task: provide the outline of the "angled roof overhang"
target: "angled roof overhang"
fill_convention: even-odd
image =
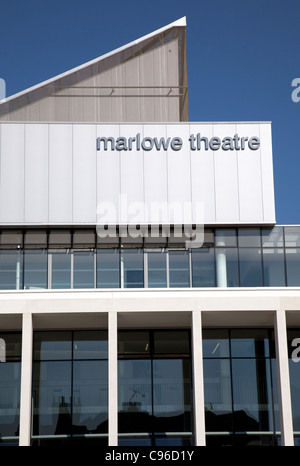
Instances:
[[[47,98],[58,97],[83,97],[81,90],[85,88],[85,97],[132,97],[135,91],[141,97],[151,97],[151,89],[156,88],[155,95],[160,87],[160,97],[179,97],[179,121],[188,121],[187,65],[186,60],[186,18],[184,17],[139,39],[61,74],[0,101],[0,120],[15,120],[9,114]],[[95,96],[95,87],[91,96],[86,92],[90,88],[83,85],[91,78],[149,52],[175,40],[178,44],[178,77],[176,82],[168,82],[161,86],[144,86],[140,85],[127,86],[114,86],[113,84],[105,86],[106,93],[104,93],[104,86],[99,86],[96,91],[103,93]],[[63,94],[66,90],[69,94]]]

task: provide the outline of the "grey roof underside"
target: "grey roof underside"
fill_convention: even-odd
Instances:
[[[0,106],[0,121],[71,122],[157,122],[188,121],[188,102],[185,18],[116,50],[22,92],[1,101]]]

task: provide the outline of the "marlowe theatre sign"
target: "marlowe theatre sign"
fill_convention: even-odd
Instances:
[[[170,149],[174,151],[178,151],[182,149],[184,143],[181,137],[166,138],[164,137],[146,137],[142,138],[140,133],[137,133],[135,137],[97,137],[97,150],[126,151],[138,150],[150,151],[154,148],[157,150],[166,150]],[[260,148],[260,138],[256,136],[248,137],[240,137],[237,133],[232,137],[227,136],[221,139],[221,138],[214,136],[210,138],[203,136],[199,133],[195,134],[191,134],[188,140],[189,148],[193,151],[208,150],[210,149],[214,151],[221,149],[225,151],[244,150],[248,147],[251,150],[256,150]]]

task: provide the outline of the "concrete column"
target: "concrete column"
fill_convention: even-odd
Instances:
[[[118,370],[117,347],[117,312],[111,311],[108,316],[108,424],[109,446],[118,446]]]
[[[32,313],[23,313],[22,332],[22,351],[21,374],[21,389],[20,412],[20,425],[19,446],[30,446],[31,434],[31,422],[32,400],[32,354],[33,338]]]
[[[217,287],[227,287],[227,273],[226,254],[225,249],[220,249],[216,248],[216,271]],[[219,242],[219,245],[223,245],[223,243]]]
[[[206,442],[205,433],[205,412],[204,393],[203,370],[202,334],[201,311],[193,311],[192,316],[192,351],[193,371],[194,393],[194,414],[195,442],[196,446],[205,446]]]
[[[278,383],[278,391],[279,405],[281,429],[281,438],[283,446],[294,446],[293,431],[293,426],[291,402],[290,383],[289,371],[288,354],[285,311],[276,311],[275,318],[275,332],[276,352]]]

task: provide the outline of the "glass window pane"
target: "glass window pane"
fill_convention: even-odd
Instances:
[[[228,330],[218,329],[203,329],[202,335],[203,351],[203,358],[212,358],[229,357],[229,335]]]
[[[290,384],[291,390],[292,411],[293,421],[293,430],[299,432],[300,430],[300,400],[299,396],[300,390],[300,329],[296,329],[292,330],[288,329],[287,335],[288,337],[288,343],[289,365]]]
[[[190,281],[189,258],[189,251],[169,251],[169,281],[170,287],[190,287]]]
[[[0,415],[1,437],[1,444],[6,441],[2,437],[10,436],[14,437],[18,435],[19,428],[20,402],[21,366],[21,362],[0,362]]]
[[[269,348],[268,329],[233,329],[230,331],[231,353],[232,357],[267,357],[270,355]]]
[[[262,286],[262,271],[261,254],[261,250],[257,248],[239,248],[240,270],[240,286],[243,287]]]
[[[261,246],[261,242],[260,229],[258,228],[248,228],[250,229],[244,228],[242,228],[238,230],[239,245],[241,247],[259,247]]]
[[[47,279],[48,275],[47,270],[47,250],[24,250],[24,289],[43,289],[47,288]]]
[[[199,249],[192,249],[192,279],[193,287],[215,287],[215,275],[214,252],[214,248],[201,248]]]
[[[67,331],[63,332],[35,332],[34,337],[33,352],[35,360],[54,360],[71,359],[72,355],[72,333]]]
[[[300,248],[287,248],[286,251],[286,264],[287,282],[287,286],[299,286],[300,284]]]
[[[94,288],[94,252],[83,252],[76,251],[74,254],[74,282],[73,287],[78,289],[79,288]]]
[[[265,247],[282,247],[284,246],[283,235],[283,227],[277,226],[271,229],[262,229],[262,246]]]
[[[150,354],[150,337],[149,332],[145,331],[129,332],[123,331],[118,333],[118,349],[119,355],[135,355],[139,354],[144,355]]]
[[[108,370],[107,361],[76,361],[73,365],[73,386],[72,409],[72,420],[73,432],[77,434],[92,434],[108,432]]]
[[[154,354],[174,354],[189,355],[190,351],[189,344],[189,331],[154,331]]]
[[[148,287],[154,287],[163,288],[167,287],[167,278],[166,257],[167,255],[165,251],[157,251],[153,252],[147,252],[148,272]]]
[[[21,356],[22,334],[20,333],[12,333],[0,332],[0,362],[15,361],[21,361]]]
[[[97,251],[97,288],[119,288],[120,284],[119,282],[120,280],[119,263],[120,265],[119,250],[117,249],[101,249]]]
[[[22,271],[23,273],[22,258],[22,252],[15,250],[0,250],[0,289],[6,290],[13,289],[22,289],[23,284]]]
[[[285,282],[284,251],[283,249],[273,249],[263,249],[263,264],[264,282],[264,286],[286,286]]]
[[[33,378],[33,435],[50,435],[71,434],[71,384],[72,362],[55,361],[49,362],[34,363]]]
[[[152,432],[152,398],[151,375],[151,360],[118,360],[118,409],[119,413],[118,420],[118,424],[119,432],[128,432],[132,433],[139,432]]]
[[[222,247],[226,246],[227,247],[236,247],[237,245],[237,239],[236,230],[234,229],[218,229],[216,230],[215,231],[215,246]]]
[[[216,272],[217,286],[234,287],[238,287],[239,285],[238,255],[238,251],[237,248],[216,248]]]
[[[71,254],[66,251],[59,252],[51,252],[52,265],[51,286],[54,289],[69,289],[71,286]]]
[[[108,340],[107,331],[74,331],[73,355],[74,359],[107,359],[108,355]]]
[[[153,360],[153,388],[154,418],[153,432],[192,432],[191,417],[191,389],[190,364],[190,360],[175,359],[169,360]]]
[[[271,391],[271,381],[269,360],[261,359],[232,359],[232,377],[233,391],[234,413],[234,428],[236,432],[255,431],[266,431],[273,430],[272,400]]]
[[[121,286],[125,288],[142,288],[144,285],[144,264],[143,249],[129,249],[121,251]]]
[[[299,247],[300,245],[300,227],[298,226],[286,226],[284,227],[285,239],[285,246],[288,247]]]
[[[203,359],[204,383],[205,411],[205,419],[206,431],[225,432],[232,432],[233,428],[232,423],[232,405],[231,390],[230,363],[229,359]]]

